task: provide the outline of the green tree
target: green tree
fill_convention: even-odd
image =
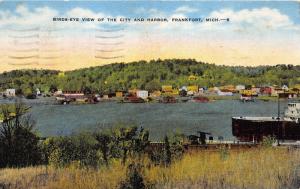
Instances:
[[[51,137],[46,139],[43,143],[43,151],[45,155],[45,161],[48,163],[53,165],[57,167],[61,167],[66,166],[76,161],[79,162],[79,166],[86,166],[97,167],[99,163],[99,158],[97,154],[97,147],[96,149],[97,142],[94,137],[90,134],[86,133],[82,133],[82,134],[70,136],[58,137]]]
[[[97,144],[97,148],[100,149],[101,152],[105,163],[108,167],[109,164],[110,147],[111,141],[112,143],[112,139],[111,135],[104,133],[97,133],[95,137],[98,143]]]
[[[132,148],[134,141],[134,137],[136,136],[137,128],[138,127],[127,127],[129,128],[121,127],[123,128],[119,128],[117,132],[117,140],[119,140],[121,145],[122,155],[122,164],[125,165],[128,155],[128,154],[132,149]]]
[[[127,169],[127,177],[125,181],[120,184],[120,189],[145,189],[146,187],[143,176],[141,172],[142,172],[142,165],[138,163],[133,163],[129,165]]]
[[[34,126],[34,122],[29,115],[24,115],[28,109],[25,105],[17,101],[13,106],[5,105],[1,105],[1,112],[0,112],[3,116],[3,122],[0,128],[0,167],[22,167],[30,165],[35,165],[41,163],[41,152],[39,146],[39,138],[33,131]]]
[[[171,163],[172,156],[171,151],[171,149],[168,136],[165,136],[164,141],[164,154],[163,159],[164,157],[164,164],[165,166],[169,166]]]
[[[146,82],[145,87],[145,89],[151,92],[158,90],[162,89],[161,88],[161,83],[157,80],[153,80],[149,82]]]
[[[141,158],[142,154],[144,154],[146,152],[147,148],[150,144],[149,137],[149,131],[144,129],[142,126],[139,130],[139,132],[134,140],[133,152],[140,158]]]

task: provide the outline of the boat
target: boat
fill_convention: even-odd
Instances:
[[[54,98],[58,101],[62,101],[66,100],[66,97],[64,95],[60,94],[61,95],[58,95]]]
[[[254,100],[254,96],[250,95],[248,95],[242,94],[240,98],[241,101],[244,102],[253,102]]]
[[[189,97],[180,97],[180,102],[186,103],[187,102],[191,100],[191,98]]]
[[[143,103],[146,101],[144,99],[139,97],[133,96],[127,96],[129,97],[124,97],[124,99],[120,101],[123,103]]]
[[[232,133],[239,141],[246,142],[258,142],[262,141],[264,137],[269,136],[276,138],[278,140],[293,140],[295,141],[300,140],[300,103],[288,103],[288,106],[285,112],[283,117],[280,117],[279,110],[277,116],[273,117],[242,117],[244,116],[236,117],[232,117]],[[278,105],[278,109],[280,109],[279,104]]]
[[[177,103],[177,101],[175,97],[171,96],[164,96],[163,98],[158,101],[161,103]]]
[[[194,102],[198,102],[202,103],[209,102],[209,99],[207,97],[201,96],[197,96],[193,97],[191,101]]]

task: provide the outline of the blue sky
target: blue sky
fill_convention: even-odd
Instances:
[[[47,6],[58,10],[61,14],[75,7],[87,8],[94,11],[99,11],[113,15],[122,15],[131,17],[138,16],[147,16],[141,13],[137,14],[135,10],[142,7],[146,9],[157,9],[164,12],[171,12],[175,9],[182,6],[188,6],[199,9],[198,11],[189,14],[189,16],[204,16],[215,10],[229,8],[235,11],[243,9],[252,9],[264,7],[274,8],[279,10],[283,13],[287,15],[296,23],[300,23],[300,9],[299,2],[295,1],[221,1],[223,2],[217,1],[166,1],[130,1],[126,2],[122,1],[25,1],[21,2],[15,1],[6,1],[4,0],[0,7],[2,9],[8,9],[12,11],[16,10],[16,6],[21,4],[29,7],[29,9],[33,9],[37,7]]]

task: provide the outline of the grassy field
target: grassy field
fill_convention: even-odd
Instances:
[[[288,188],[296,188],[299,181],[297,170],[300,164],[300,151],[283,148],[259,148],[255,149],[240,151],[215,151],[217,152],[201,151],[193,152],[185,154],[183,158],[172,163],[170,167],[154,166],[146,157],[139,161],[143,166],[141,173],[146,183],[153,188],[175,189],[190,188],[188,189],[209,188],[213,189],[224,188],[275,189]],[[99,188],[103,189],[118,188],[120,183],[126,179],[126,166],[121,165],[121,161],[112,161],[109,167],[104,167],[97,169],[78,168],[76,163],[62,169],[57,169],[53,167],[40,166],[17,169],[0,169],[0,189],[1,184],[13,189],[28,188],[40,188],[75,189],[94,189]],[[130,160],[136,162],[138,160]]]

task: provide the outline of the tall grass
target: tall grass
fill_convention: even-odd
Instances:
[[[289,150],[286,148],[259,148],[255,149],[239,151],[230,151],[227,158],[222,158],[222,153],[218,152],[200,151],[188,153],[180,160],[174,161],[169,167],[158,166],[154,166],[146,157],[139,161],[144,167],[142,174],[146,183],[152,183],[155,188],[163,188],[167,189],[180,188],[211,188],[215,189],[222,188],[255,188],[263,189],[292,188],[295,184],[297,180],[297,174],[296,170],[300,163],[300,151],[296,150]],[[83,189],[92,189],[99,188],[103,189],[118,188],[120,182],[124,180],[126,175],[126,166],[123,166],[120,161],[113,161],[108,168],[104,166],[98,169],[79,168],[75,162],[68,167],[61,169],[57,169],[43,166],[18,169],[4,169],[0,170],[0,183],[4,183],[11,188],[26,188]]]

